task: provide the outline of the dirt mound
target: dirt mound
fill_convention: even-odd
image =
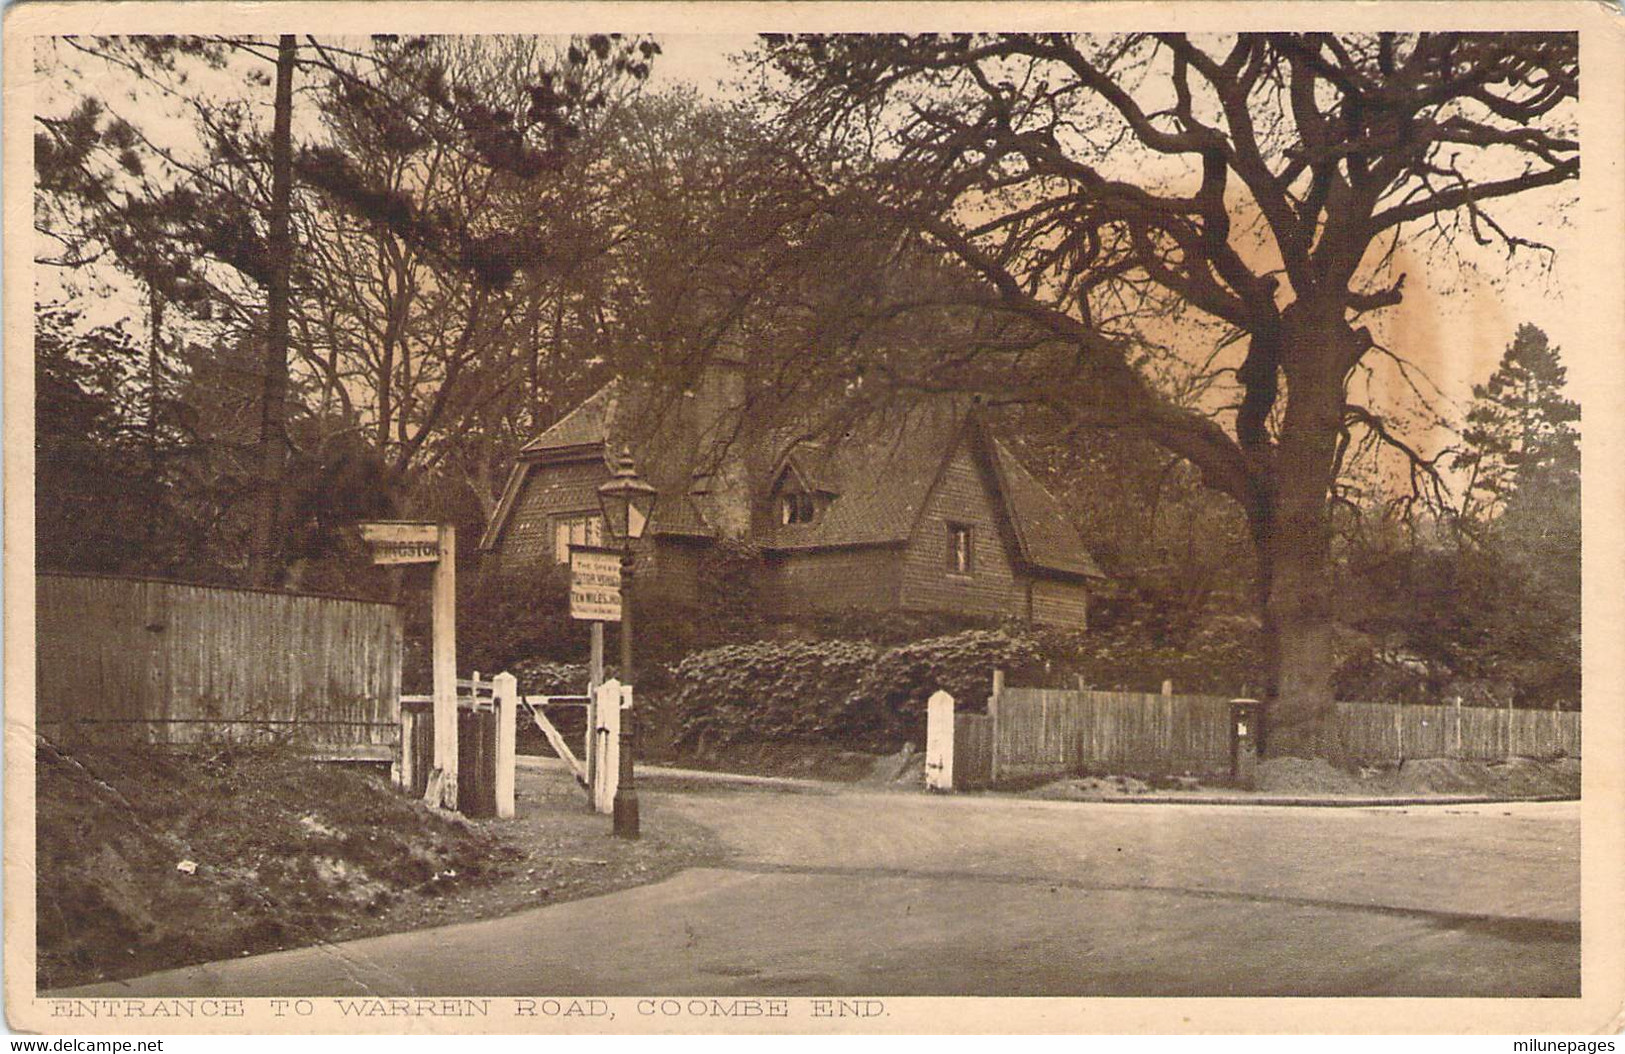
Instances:
[[[1398,765],[1347,772],[1322,759],[1274,758],[1258,764],[1256,789],[1277,794],[1358,795],[1385,797],[1444,795],[1506,797],[1578,796],[1580,787],[1580,762],[1576,759],[1540,760],[1520,757],[1494,762],[1449,758],[1410,759]]]
[[[1527,758],[1515,758],[1494,762],[1441,758],[1408,760],[1382,777],[1382,784],[1387,793],[1442,794],[1466,794],[1510,797],[1578,796],[1580,788],[1580,762],[1576,759],[1539,760]]]
[[[1419,793],[1470,794],[1485,793],[1487,781],[1484,764],[1459,759],[1441,758],[1409,759],[1387,774],[1382,781],[1385,787],[1392,792]]]
[[[1150,785],[1134,776],[1095,776],[1058,780],[1041,786],[1031,791],[1031,796],[1051,800],[1097,800],[1108,797],[1140,796],[1150,793],[1152,789]]]
[[[294,946],[325,937],[354,917],[381,913],[395,898],[417,892],[436,894],[498,876],[516,853],[493,835],[398,795],[382,778],[263,749],[183,755],[149,748],[59,751],[41,739],[37,755],[38,985],[44,989],[136,975],[155,969]]]
[[[1373,788],[1356,774],[1344,772],[1323,759],[1307,759],[1284,757],[1266,760],[1257,764],[1255,788],[1263,792],[1326,795],[1372,793]]]

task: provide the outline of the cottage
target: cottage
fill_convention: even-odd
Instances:
[[[724,539],[749,543],[762,557],[758,596],[776,614],[855,609],[1021,618],[1035,623],[1080,628],[1086,624],[1090,590],[1104,578],[1057,502],[988,428],[981,415],[943,402],[925,405],[833,442],[775,440],[749,433],[738,366],[713,366],[647,436],[634,426],[655,415],[631,412],[634,401],[621,381],[606,386],[522,449],[481,545],[498,574],[511,574],[547,561],[566,564],[571,544],[606,544],[595,490],[609,475],[608,461],[625,443],[660,496],[639,561],[639,588],[680,601],[698,597],[707,551]]]

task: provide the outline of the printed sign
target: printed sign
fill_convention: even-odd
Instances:
[[[359,524],[363,539],[371,547],[374,565],[388,565],[436,563],[440,557],[437,528],[433,523],[386,521]]]
[[[595,549],[572,546],[570,555],[571,575],[571,617],[580,620],[610,621],[617,622],[621,620],[621,592],[620,555],[613,550]]]

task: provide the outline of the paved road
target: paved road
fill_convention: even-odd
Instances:
[[[656,780],[645,793],[717,831],[733,853],[727,867],[690,870],[662,883],[488,921],[194,967],[81,991],[142,995],[483,994],[487,995],[784,994],[1577,996],[1579,979],[1579,811],[1576,803],[1353,809],[1069,803],[792,787],[730,787],[692,783],[664,791]]]

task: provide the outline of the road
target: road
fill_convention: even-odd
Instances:
[[[855,788],[656,781],[644,790],[651,816],[675,810],[715,830],[731,852],[726,866],[690,870],[664,882],[497,919],[209,964],[75,991],[79,995],[524,995],[733,994],[1015,995],[1574,996],[1579,986],[1579,806],[1573,802],[1379,808],[1311,808],[1050,802],[988,796],[945,797]]]

